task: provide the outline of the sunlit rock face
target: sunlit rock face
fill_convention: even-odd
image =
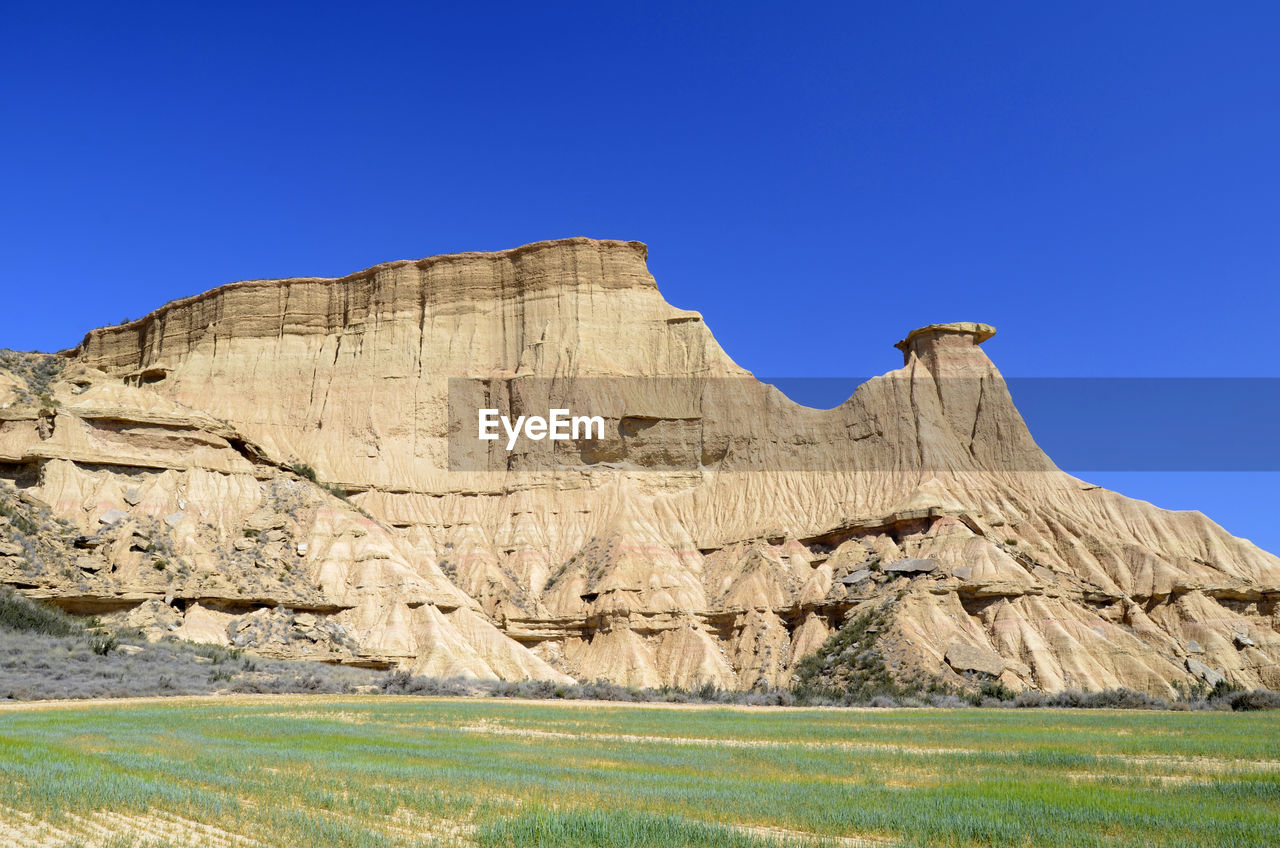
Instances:
[[[996,331],[983,323],[939,324],[913,331],[901,343],[904,367],[867,382],[835,410],[808,410],[751,377],[723,352],[698,314],[666,304],[647,268],[641,243],[576,239],[382,265],[346,278],[240,282],[164,306],[139,321],[94,331],[60,358],[11,355],[0,364],[0,471],[9,518],[0,527],[0,579],[73,610],[115,617],[145,628],[282,656],[305,656],[448,676],[597,680],[644,686],[785,687],[799,662],[848,619],[873,606],[890,608],[878,643],[896,674],[934,676],[959,687],[994,678],[1015,689],[1132,687],[1164,695],[1219,673],[1239,685],[1280,687],[1280,561],[1197,514],[1167,512],[1084,483],[1058,470],[1036,445],[981,344]],[[473,440],[464,413],[482,403],[513,415],[564,407],[605,418],[606,439],[504,445]]]

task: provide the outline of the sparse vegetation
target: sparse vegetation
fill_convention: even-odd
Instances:
[[[897,705],[896,698],[929,694],[954,696],[952,690],[935,680],[903,680],[891,672],[877,643],[881,630],[888,625],[890,616],[889,608],[879,607],[862,613],[829,637],[819,650],[804,658],[798,666],[795,678],[795,692],[798,703],[839,705],[868,704],[875,706]]]
[[[34,535],[38,532],[39,526],[28,513],[28,510],[22,509],[7,491],[0,489],[0,515],[9,519],[11,528],[24,536]]]
[[[248,660],[237,650],[170,639],[152,645],[135,633],[108,629],[95,619],[78,618],[0,587],[0,700],[65,699],[211,693],[217,691],[281,693],[296,692],[349,693],[363,686],[373,688],[388,676],[387,672],[327,665],[323,663],[257,659]]]
[[[1016,692],[1000,682],[974,674],[967,689],[959,689],[936,678],[920,676],[908,679],[892,673],[877,645],[880,632],[888,624],[889,608],[882,607],[862,613],[830,636],[822,646],[799,663],[792,692],[795,704],[825,706],[922,707],[952,708],[961,706],[1078,709],[1175,710],[1247,710],[1280,709],[1280,694],[1263,689],[1247,691],[1223,681],[1211,689],[1203,684],[1177,688],[1177,698],[1167,699],[1124,688],[1090,692],[1072,689],[1046,695],[1036,691]]]
[[[300,462],[288,466],[289,470],[318,486],[331,495],[350,504],[362,515],[367,518],[371,517],[368,512],[352,501],[346,489],[335,483],[320,480],[316,471],[310,464]]]
[[[95,619],[78,618],[0,587],[0,698],[41,699],[211,693],[218,690],[251,693],[317,692],[339,694],[362,690],[394,695],[754,706],[829,705],[961,707],[971,705],[1029,708],[1231,710],[1280,710],[1280,694],[1265,690],[1243,691],[1226,685],[1188,693],[1185,699],[1170,702],[1126,689],[1090,693],[1071,690],[1046,696],[1032,691],[1015,694],[997,682],[986,681],[974,692],[961,694],[934,683],[913,687],[890,681],[882,661],[865,653],[872,649],[876,616],[860,617],[802,663],[795,690],[726,691],[708,683],[693,689],[628,687],[603,681],[568,684],[539,681],[500,681],[416,676],[404,671],[379,671],[308,662],[293,662],[250,657],[240,650],[171,639],[150,645],[137,632],[109,630]]]
[[[67,361],[62,357],[55,354],[15,351],[7,349],[0,349],[0,366],[26,383],[25,389],[20,387],[19,391],[23,402],[35,403],[46,409],[52,409],[57,405],[52,397],[51,390],[52,383],[61,375]]]
[[[13,631],[38,634],[57,637],[71,637],[85,635],[86,627],[84,620],[69,615],[56,608],[31,601],[16,594],[8,586],[0,586],[0,627]]]
[[[299,463],[289,466],[289,469],[299,476],[304,478],[313,483],[318,483],[317,473],[311,465],[304,463]]]
[[[118,641],[112,634],[97,634],[90,638],[90,645],[94,653],[100,656],[105,656],[118,646]]]

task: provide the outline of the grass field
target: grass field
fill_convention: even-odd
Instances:
[[[697,708],[377,697],[273,696],[0,707],[0,845],[177,845],[398,846],[440,844],[495,846],[741,846],[773,845],[1265,846],[1280,841],[1280,714],[976,710],[808,710]]]

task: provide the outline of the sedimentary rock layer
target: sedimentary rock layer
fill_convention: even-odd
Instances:
[[[45,509],[81,540],[57,567],[24,549],[0,560],[4,579],[73,608],[106,611],[153,628],[285,654],[404,666],[431,674],[612,680],[637,685],[781,686],[835,628],[871,605],[892,609],[881,643],[897,673],[929,675],[960,686],[995,677],[1014,689],[1127,686],[1160,693],[1223,676],[1241,685],[1280,686],[1280,561],[1197,514],[1166,512],[1082,482],[1058,470],[1037,447],[981,345],[995,330],[982,324],[932,325],[906,335],[903,368],[869,381],[835,410],[807,410],[751,377],[722,351],[697,313],[669,306],[658,292],[639,243],[569,239],[510,250],[387,264],[345,278],[245,282],[169,304],[137,322],[92,331],[45,385],[30,364],[1,371],[0,462],[29,509]],[[561,445],[524,444],[511,453],[477,443],[477,463],[459,465],[458,385],[509,414],[565,406],[603,415],[609,438]]]

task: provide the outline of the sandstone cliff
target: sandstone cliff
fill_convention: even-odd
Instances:
[[[867,382],[836,410],[807,410],[753,379],[721,350],[698,314],[667,305],[646,268],[643,244],[570,239],[488,254],[465,254],[381,265],[347,278],[238,282],[164,307],[139,321],[94,331],[60,359],[10,357],[0,368],[0,466],[13,512],[43,510],[65,527],[68,546],[6,524],[0,579],[73,609],[269,653],[406,667],[439,675],[597,679],[640,685],[786,686],[799,660],[857,611],[887,603],[892,611],[883,640],[901,673],[924,673],[962,686],[990,676],[1015,689],[1128,686],[1168,695],[1172,686],[1225,677],[1241,685],[1280,687],[1280,561],[1195,513],[1172,513],[1093,487],[1059,471],[1034,443],[981,344],[995,331],[982,324],[934,325],[906,336],[903,368]],[[481,401],[512,413],[563,406],[597,412],[608,421],[605,440],[468,449],[457,411]]]

